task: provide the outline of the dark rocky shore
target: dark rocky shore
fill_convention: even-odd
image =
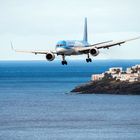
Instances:
[[[99,81],[93,81],[76,87],[70,92],[75,92],[81,94],[118,94],[118,95],[122,94],[129,95],[127,94],[136,95],[140,95],[140,81],[136,82],[125,82],[127,81],[123,82],[114,80],[101,80]]]

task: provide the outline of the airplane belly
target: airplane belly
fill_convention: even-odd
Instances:
[[[70,55],[68,56],[73,55],[78,55],[82,54],[78,51],[80,47],[81,48],[84,48],[81,46],[73,46],[75,47],[67,48],[57,48],[56,51],[58,55]]]
[[[74,49],[68,49],[70,50],[66,50],[64,53],[64,54],[69,56],[72,55],[80,55],[80,53]]]
[[[79,55],[82,54],[78,51],[77,50],[77,49],[74,47],[70,49],[64,54],[69,55]]]
[[[56,51],[58,55],[64,55],[62,54],[66,55],[70,55],[75,51],[72,49],[61,48],[57,48]]]
[[[74,54],[74,50],[73,49],[69,49],[65,51],[65,55],[72,55],[73,52]]]

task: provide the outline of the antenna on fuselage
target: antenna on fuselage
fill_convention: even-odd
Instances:
[[[85,19],[84,32],[83,41],[88,42],[88,38],[87,27],[87,18],[85,18]]]

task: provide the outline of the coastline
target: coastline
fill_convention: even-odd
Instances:
[[[98,93],[105,94],[105,93],[112,94],[122,94],[129,95],[127,94],[136,95],[140,95],[140,64],[137,64],[137,65],[129,67],[124,71],[122,67],[113,67],[109,68],[109,70],[104,72],[100,74],[93,74],[91,77],[91,82],[85,84],[77,87],[70,92],[86,93],[93,94],[100,94]]]
[[[74,92],[80,94],[107,94],[124,95],[140,95],[140,81],[132,83],[126,82],[122,82],[113,80],[110,80],[106,81],[96,81],[92,82],[92,81],[81,85],[74,88],[71,92],[74,93]]]

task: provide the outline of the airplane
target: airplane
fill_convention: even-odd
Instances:
[[[32,53],[36,55],[37,54],[45,54],[48,61],[52,61],[56,58],[54,57],[61,55],[62,57],[62,65],[67,65],[67,62],[65,58],[67,56],[77,55],[81,55],[86,54],[87,56],[86,62],[88,63],[93,61],[92,60],[90,57],[90,55],[94,57],[100,54],[100,49],[105,49],[105,48],[109,49],[109,48],[117,45],[121,46],[120,45],[133,40],[140,39],[140,37],[133,38],[125,40],[115,41],[112,40],[98,43],[94,44],[89,44],[88,41],[87,23],[87,18],[85,18],[84,33],[83,40],[62,40],[57,42],[55,49],[55,51],[34,51],[18,50],[14,49],[14,48],[11,41],[11,48],[15,51],[17,52]]]

